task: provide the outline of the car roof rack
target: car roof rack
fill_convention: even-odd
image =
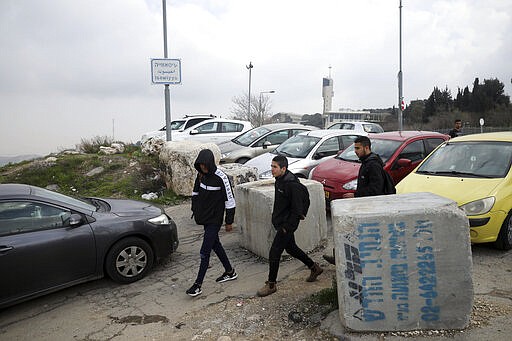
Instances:
[[[195,117],[204,116],[208,116],[214,118],[218,117],[217,116],[212,114],[198,114],[190,115],[186,114],[188,115],[183,116],[183,118]]]

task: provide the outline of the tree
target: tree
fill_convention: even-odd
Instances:
[[[242,95],[233,97],[232,102],[235,106],[231,108],[231,112],[235,118],[248,121],[255,127],[261,126],[272,116],[271,109],[271,102],[270,97],[262,94],[258,97],[251,95],[251,106],[250,115],[248,108],[249,102],[249,98],[247,93]]]
[[[322,115],[319,113],[315,113],[317,114],[311,115],[307,114],[303,115],[301,120],[303,124],[315,126],[322,129],[323,127],[324,129],[324,123]]]

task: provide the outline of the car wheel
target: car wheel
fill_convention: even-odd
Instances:
[[[497,239],[494,245],[495,245],[496,248],[504,250],[508,250],[512,249],[512,212],[510,212],[504,221],[501,228]]]
[[[105,263],[105,268],[106,272],[111,279],[119,283],[131,283],[143,278],[152,267],[153,263],[153,251],[149,244],[140,238],[130,237],[119,241],[112,247],[107,255]]]
[[[241,158],[235,161],[237,162],[235,163],[244,164],[250,159],[245,157],[244,157],[242,158]]]

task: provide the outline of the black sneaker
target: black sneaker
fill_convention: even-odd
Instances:
[[[237,279],[237,274],[234,269],[230,272],[224,272],[221,276],[216,279],[216,282],[220,283],[228,281]]]
[[[194,283],[191,288],[189,288],[186,292],[189,296],[194,297],[199,295],[202,294],[201,286]]]

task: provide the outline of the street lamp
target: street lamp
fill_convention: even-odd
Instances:
[[[253,67],[252,62],[250,62],[248,66],[247,64],[246,67],[249,71],[249,79],[248,98],[248,115],[247,119],[250,120],[251,112],[251,71]]]
[[[269,91],[261,91],[259,94],[259,121],[260,125],[262,125],[264,121],[263,115],[262,100],[262,95],[266,93],[275,93],[274,89]]]

